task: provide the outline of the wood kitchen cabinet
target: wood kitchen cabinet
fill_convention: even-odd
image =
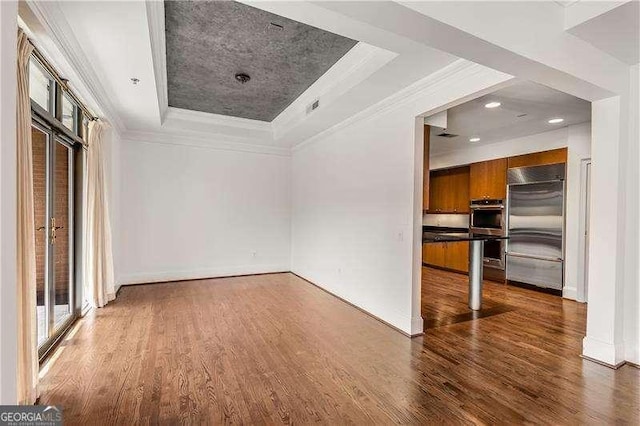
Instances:
[[[568,156],[567,148],[560,148],[536,153],[528,154],[508,158],[508,168],[512,168],[530,166],[536,166],[554,164],[563,163],[567,163],[567,154]]]
[[[469,259],[469,242],[465,241],[464,242],[446,243],[445,252],[445,268],[456,271],[468,273]]]
[[[430,173],[429,204],[428,213],[469,213],[469,166],[463,166],[449,169],[433,171]]]
[[[499,159],[470,164],[470,180],[469,195],[471,200],[480,199],[506,199],[506,178],[508,161],[506,157]]]
[[[423,244],[423,263],[432,266],[465,273],[468,273],[469,247],[469,242],[456,242],[454,243],[427,243]]]
[[[423,243],[423,263],[433,266],[440,267],[445,267],[445,247],[447,243]]]

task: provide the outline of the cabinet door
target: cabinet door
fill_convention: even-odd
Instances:
[[[446,211],[446,181],[446,173],[443,171],[437,171],[431,172],[430,179],[430,196],[429,211],[432,212],[437,213]]]
[[[450,197],[448,200],[448,211],[455,213],[469,213],[469,167],[460,167],[450,170],[448,176],[448,182]]]
[[[469,242],[462,242],[448,243],[445,252],[445,267],[452,270],[468,273],[469,249]]]
[[[470,167],[470,199],[502,199],[506,198],[506,182],[507,158],[494,160],[477,163],[473,163]]]
[[[469,167],[465,166],[452,169],[435,171],[430,173],[430,195],[429,212],[434,213],[469,213]]]
[[[445,267],[445,243],[423,243],[423,262],[429,265],[441,267]]]
[[[563,163],[567,163],[567,147],[558,149],[523,155],[508,158],[508,168],[512,168],[528,166],[535,166],[552,164]]]

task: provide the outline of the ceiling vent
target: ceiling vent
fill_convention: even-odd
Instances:
[[[453,138],[460,136],[455,134],[444,132],[443,132],[437,135],[438,137]]]
[[[307,106],[306,110],[307,114],[308,114],[320,107],[319,99],[316,99],[313,103]]]

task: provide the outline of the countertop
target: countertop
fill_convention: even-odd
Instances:
[[[509,238],[505,236],[481,234],[466,232],[428,232],[423,232],[423,243],[457,242],[470,241],[479,241],[502,240]]]

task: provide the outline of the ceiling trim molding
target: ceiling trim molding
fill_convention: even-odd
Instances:
[[[258,154],[284,156],[289,157],[291,153],[290,149],[286,148],[271,146],[253,144],[241,141],[226,135],[214,134],[209,134],[201,132],[194,132],[188,133],[184,130],[174,133],[167,131],[163,132],[145,131],[134,130],[125,132],[121,139],[131,142],[141,142],[153,144],[184,146],[197,148]]]
[[[77,73],[92,96],[107,116],[107,120],[111,122],[118,133],[122,134],[126,128],[122,119],[118,114],[107,92],[101,83],[101,79],[93,68],[59,6],[56,2],[27,0],[26,4],[33,13],[35,17],[47,32],[52,41]]]
[[[164,1],[145,1],[151,48],[151,51],[159,111],[160,123],[164,123],[168,109],[168,87],[166,57],[165,20]]]
[[[436,90],[441,90],[443,86],[454,84],[458,81],[462,81],[483,76],[488,71],[494,74],[498,72],[494,70],[464,59],[458,59],[452,63],[394,94],[333,126],[293,146],[291,151],[297,151],[355,123],[365,119],[373,119],[392,110],[412,102]],[[416,112],[417,116],[425,112]]]
[[[188,122],[194,122],[216,126],[227,126],[247,130],[267,131],[271,134],[271,123],[262,121],[230,116],[172,107],[167,107],[166,120],[170,119]]]
[[[398,54],[363,42],[359,42],[335,63],[317,80],[313,83],[296,99],[271,122],[275,139],[280,138],[295,126],[305,121],[311,115],[307,110],[315,100],[320,100],[320,109],[325,108],[350,89],[359,84],[392,60],[398,56]]]

